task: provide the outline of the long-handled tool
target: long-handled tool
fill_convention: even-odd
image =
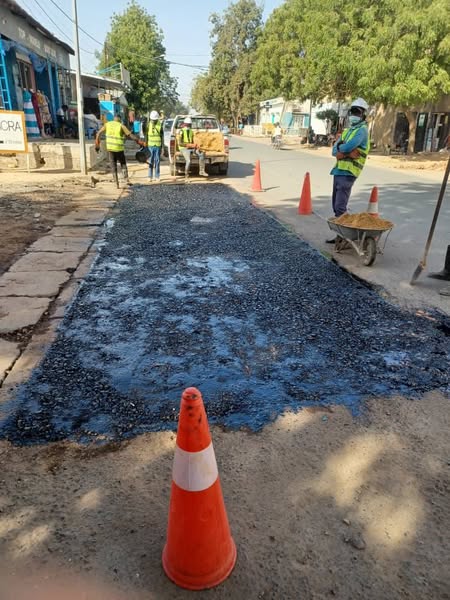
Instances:
[[[426,262],[431,243],[434,233],[437,221],[441,207],[444,197],[448,179],[450,172],[450,157],[449,157],[446,168],[434,214],[425,248],[423,257],[419,264],[416,268],[411,279],[410,284],[414,285],[416,281],[426,266]]]

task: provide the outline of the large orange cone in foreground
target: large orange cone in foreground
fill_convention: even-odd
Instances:
[[[375,185],[371,192],[370,198],[369,200],[367,212],[373,216],[375,217],[379,217],[378,200],[378,189]]]
[[[229,576],[236,562],[236,548],[231,535],[205,410],[200,391],[192,387],[186,389],[182,395],[174,462],[168,522],[167,540],[162,557],[163,568],[168,577],[178,585],[191,590],[199,590],[214,587],[222,582]]]
[[[264,191],[261,185],[261,177],[260,164],[260,160],[257,160],[255,164],[255,168],[251,191],[256,192],[260,192]]]
[[[304,180],[300,200],[298,210],[298,214],[303,215],[311,215],[312,213],[311,185],[310,184],[310,176],[309,172],[306,172]]]

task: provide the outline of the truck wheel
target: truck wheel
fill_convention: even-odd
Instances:
[[[223,175],[227,175],[228,171],[228,163],[221,163],[223,164],[219,164],[219,174]]]

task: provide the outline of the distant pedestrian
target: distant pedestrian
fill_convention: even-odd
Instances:
[[[125,138],[130,137],[140,145],[144,146],[145,144],[139,141],[139,138],[131,133],[126,126],[122,124],[120,115],[116,114],[113,121],[108,121],[97,133],[95,143],[97,152],[100,147],[100,137],[104,132],[106,135],[106,147],[109,157],[112,175],[117,188],[119,188],[118,174],[117,169],[117,162],[121,164],[122,175],[126,183],[130,185],[129,177],[125,154]]]
[[[164,135],[163,126],[159,119],[159,113],[154,109],[150,114],[150,119],[147,131],[147,144],[150,154],[148,161],[149,165],[148,175],[150,182],[160,182],[160,162],[161,154],[164,144]]]
[[[351,105],[349,112],[349,123],[350,127],[345,129],[339,137],[333,147],[332,153],[338,161],[330,173],[334,176],[333,183],[332,206],[336,218],[346,213],[352,188],[357,178],[363,170],[370,147],[370,143],[366,119],[369,107],[365,100],[358,98]],[[335,243],[336,238],[325,240],[329,243]]]
[[[240,135],[244,134],[243,133],[244,124],[243,124],[242,120],[239,120],[238,125],[239,136]]]

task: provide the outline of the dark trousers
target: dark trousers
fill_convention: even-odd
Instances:
[[[347,208],[353,184],[356,180],[356,178],[352,176],[335,175],[333,181],[332,206],[335,216],[338,217],[347,212]]]
[[[125,154],[124,151],[120,151],[116,152],[109,151],[109,158],[111,170],[114,179],[117,183],[118,179],[117,162],[119,162],[121,166],[122,174],[125,180],[128,180],[128,173]]]

